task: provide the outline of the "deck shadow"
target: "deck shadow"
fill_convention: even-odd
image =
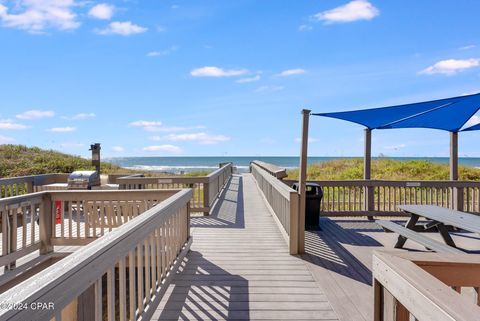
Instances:
[[[180,268],[170,286],[173,289],[164,296],[169,299],[162,301],[155,314],[154,320],[231,320],[236,319],[249,320],[250,309],[249,298],[248,281],[240,276],[231,274],[212,262],[204,258],[200,252],[192,251],[184,260]]]
[[[243,178],[239,175],[233,175],[227,183],[225,187],[219,196],[217,202],[209,216],[199,217],[192,217],[191,222],[191,226],[197,228],[236,228],[241,229],[245,228],[243,182]]]
[[[345,246],[345,244],[362,247],[383,247],[383,245],[371,237],[360,233],[357,231],[382,231],[370,226],[365,226],[362,228],[354,225],[362,221],[346,221],[349,225],[342,226],[336,222],[328,218],[321,218],[320,223],[322,231],[305,231],[305,254],[303,258],[312,263],[326,269],[367,285],[371,285],[372,279],[372,271],[353,255]]]

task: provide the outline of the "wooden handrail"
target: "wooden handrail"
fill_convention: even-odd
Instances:
[[[255,160],[251,162],[251,164],[255,164],[266,171],[273,176],[278,179],[282,179],[288,176],[286,169],[269,163],[257,160]]]
[[[42,254],[50,253],[55,245],[85,245],[133,219],[152,207],[178,192],[178,190],[93,191],[46,191],[0,199],[0,223],[2,252],[0,256],[0,266],[4,266],[8,269],[14,269],[17,260],[37,250]]]
[[[374,321],[394,320],[401,321],[407,321],[413,318],[423,321],[442,321],[446,320],[469,321],[479,320],[480,310],[478,304],[478,294],[470,298],[460,293],[462,287],[474,288],[478,290],[480,283],[478,277],[480,266],[480,255],[464,254],[418,253],[411,253],[387,251],[375,251],[373,255],[374,301]],[[473,302],[477,302],[476,306]]]
[[[290,254],[298,254],[301,249],[299,249],[299,238],[303,236],[303,228],[299,230],[298,221],[298,193],[280,181],[265,170],[255,163],[251,163],[251,172],[264,196],[273,211],[275,220],[287,242]]]
[[[221,191],[233,173],[233,167],[232,163],[224,163],[220,168],[205,176],[192,177],[178,176],[152,177],[121,177],[116,180],[121,190],[125,189],[129,190],[134,189],[164,189],[187,188],[191,188],[193,193],[190,204],[192,212],[201,212],[205,214],[209,214],[213,204]]]
[[[0,320],[49,320],[55,317],[61,319],[62,309],[73,304],[77,306],[83,304],[89,320],[103,320],[102,308],[103,303],[102,278],[107,274],[107,315],[110,320],[116,319],[115,306],[119,302],[121,318],[126,318],[127,313],[130,313],[130,319],[147,319],[152,310],[147,308],[153,296],[159,297],[165,289],[172,270],[188,249],[190,243],[188,202],[191,198],[191,190],[182,190],[101,238],[78,250],[71,255],[46,269],[40,274],[20,284],[0,295],[0,303],[6,306],[29,307],[38,303],[53,303],[54,309],[37,310],[33,314],[31,309],[0,309]],[[95,304],[93,306],[82,303],[80,297],[85,294],[93,295]],[[117,295],[115,289],[115,276],[118,272],[120,288]],[[129,286],[129,300],[126,294]],[[134,286],[137,279],[138,287]],[[77,309],[73,309],[75,316]]]

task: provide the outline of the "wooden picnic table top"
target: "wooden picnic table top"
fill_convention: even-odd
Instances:
[[[400,205],[399,208],[406,212],[437,221],[442,223],[460,228],[471,232],[480,233],[480,216],[433,205]]]

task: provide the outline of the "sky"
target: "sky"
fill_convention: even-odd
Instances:
[[[442,98],[480,92],[480,1],[458,0],[388,1],[346,0],[234,0],[156,1],[0,0],[0,144],[23,144],[87,156],[90,143],[102,143],[102,155],[109,157],[134,156],[297,156],[300,150],[301,110],[306,107],[315,113],[370,108]],[[448,156],[449,136],[447,132],[423,129],[373,131],[373,155],[400,156]],[[363,127],[333,119],[311,117],[309,156],[361,156],[363,149]],[[480,157],[478,143],[480,132],[460,133],[459,156]],[[471,122],[480,121],[477,114]]]

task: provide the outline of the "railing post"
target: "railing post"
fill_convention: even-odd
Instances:
[[[203,207],[208,211],[206,215],[209,215],[210,210],[209,197],[209,182],[205,182],[204,184],[203,182]],[[205,212],[204,213],[205,215]]]
[[[186,221],[187,227],[187,242],[190,238],[191,233],[190,230],[191,214],[190,202],[188,202],[187,205],[187,223]]]
[[[16,249],[15,249],[14,245],[16,245],[17,241],[16,229],[13,221],[17,219],[16,215],[17,215],[16,211],[14,210],[10,216],[7,210],[7,222],[5,222],[7,225],[7,230],[8,238],[7,236],[8,241],[6,245],[7,245],[8,249],[8,253],[14,253]],[[11,270],[15,269],[16,265],[16,261],[11,261],[6,267],[7,270]]]
[[[290,220],[289,247],[289,251],[291,255],[299,254],[298,233],[298,221],[299,223],[298,212],[299,207],[298,200],[298,194],[295,190],[290,193]]]
[[[374,199],[375,187],[372,185],[370,180],[366,181],[365,182],[366,186],[365,187],[365,209],[368,213],[367,212],[368,216],[369,219],[373,219],[373,216],[371,215],[374,211],[375,210],[374,205]]]
[[[26,183],[26,193],[29,194],[34,192],[34,184],[33,180]]]
[[[49,253],[53,251],[52,239],[53,235],[53,218],[53,203],[51,198],[51,194],[45,193],[43,196],[42,205],[41,203],[39,222],[39,226],[40,234],[39,232],[40,242],[40,254],[45,254]]]
[[[464,188],[462,187],[454,187],[452,191],[453,191],[453,205],[455,210],[460,211],[464,211]]]

